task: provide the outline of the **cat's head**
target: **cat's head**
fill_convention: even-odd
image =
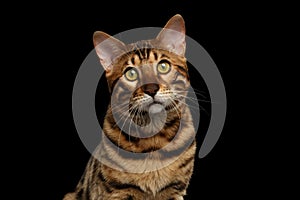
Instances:
[[[179,109],[184,103],[184,97],[189,86],[189,81],[188,70],[185,57],[185,50],[186,46],[185,37],[185,27],[183,18],[178,14],[171,18],[160,32],[155,39],[140,41],[130,44],[125,44],[119,40],[103,32],[95,31],[93,39],[96,51],[101,63],[105,70],[109,88],[117,103],[120,104],[127,102],[131,110],[131,114],[141,113],[144,114],[148,112],[159,113],[163,109],[167,111],[173,111],[180,112]]]

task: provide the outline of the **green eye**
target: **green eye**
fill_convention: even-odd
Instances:
[[[137,80],[138,76],[138,75],[137,71],[133,68],[130,69],[125,72],[125,77],[128,79],[126,80],[133,81]]]
[[[168,62],[164,61],[162,62],[161,62],[157,65],[157,69],[159,73],[161,73],[165,74],[169,72],[171,67],[170,68],[170,64]]]

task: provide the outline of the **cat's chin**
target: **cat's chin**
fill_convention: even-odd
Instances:
[[[165,109],[164,106],[158,103],[154,103],[150,105],[149,108],[149,114],[156,114],[160,113]]]

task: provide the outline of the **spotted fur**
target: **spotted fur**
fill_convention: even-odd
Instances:
[[[88,163],[84,173],[74,192],[66,195],[63,200],[173,200],[183,200],[193,169],[196,145],[194,128],[191,113],[184,100],[189,86],[189,80],[188,69],[184,55],[185,49],[185,31],[183,18],[179,15],[174,15],[155,39],[142,41],[126,45],[120,41],[102,32],[96,32],[94,36],[95,49],[105,70],[112,101],[108,108],[103,126],[103,136],[101,142]],[[148,108],[155,102],[164,108],[166,112],[162,125],[160,112],[152,119]],[[163,74],[157,72],[157,65],[163,61],[170,66],[170,72]],[[130,82],[125,76],[125,72],[133,69],[138,75],[138,79]],[[143,134],[147,135],[152,131],[156,131],[155,127],[161,125],[160,129],[149,137],[139,137]],[[131,127],[133,123],[138,124],[142,128],[138,130]],[[165,30],[175,30],[180,34],[170,34]],[[123,125],[129,127],[129,131],[125,131],[118,121]],[[145,155],[144,157],[132,156],[132,153]],[[117,121],[114,113],[121,117]]]

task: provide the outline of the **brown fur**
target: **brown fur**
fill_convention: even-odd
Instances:
[[[166,121],[161,130],[151,137],[141,138],[124,132],[115,119],[113,114],[113,105],[110,105],[107,111],[103,126],[103,133],[102,141],[91,158],[88,164],[80,182],[78,184],[74,193],[70,193],[65,196],[63,200],[152,200],[156,199],[163,200],[182,200],[186,192],[193,169],[196,144],[194,139],[195,135],[191,114],[189,109],[186,104],[176,102],[168,111],[166,115]],[[145,89],[142,88],[143,81],[154,82],[160,81],[159,88],[157,94],[168,97],[173,97],[174,91],[179,90],[185,91],[189,85],[188,70],[186,60],[183,55],[177,55],[167,49],[162,49],[160,45],[164,42],[159,39],[164,37],[163,33],[153,40],[143,41],[128,45],[124,45],[115,39],[110,41],[119,47],[117,51],[123,52],[122,56],[118,57],[109,64],[110,60],[103,56],[102,48],[97,50],[100,60],[106,71],[106,76],[110,91],[115,93],[113,97],[120,104],[130,98],[130,104],[137,104],[138,99],[142,99],[145,95]],[[135,68],[139,73],[139,81],[131,82],[124,78],[124,71],[129,66]],[[171,71],[167,74],[160,75],[156,71],[156,67],[158,63],[165,60],[171,64]],[[182,17],[176,14],[167,24],[165,28],[175,27],[176,24],[183,27],[179,27],[184,33],[184,26]],[[145,158],[129,157],[124,154],[120,153],[120,150],[136,153],[148,153]],[[108,34],[102,33],[94,37],[101,40],[109,38]],[[176,49],[179,53],[185,51],[185,44],[182,43],[181,49]],[[138,115],[134,114],[138,121],[141,118],[146,119],[146,116]],[[123,111],[115,111],[121,115]],[[147,120],[143,120],[141,124],[146,123]],[[131,91],[129,97],[127,91]],[[134,129],[130,131],[134,134]],[[122,122],[127,123],[126,119]],[[185,92],[181,93],[186,96]]]

